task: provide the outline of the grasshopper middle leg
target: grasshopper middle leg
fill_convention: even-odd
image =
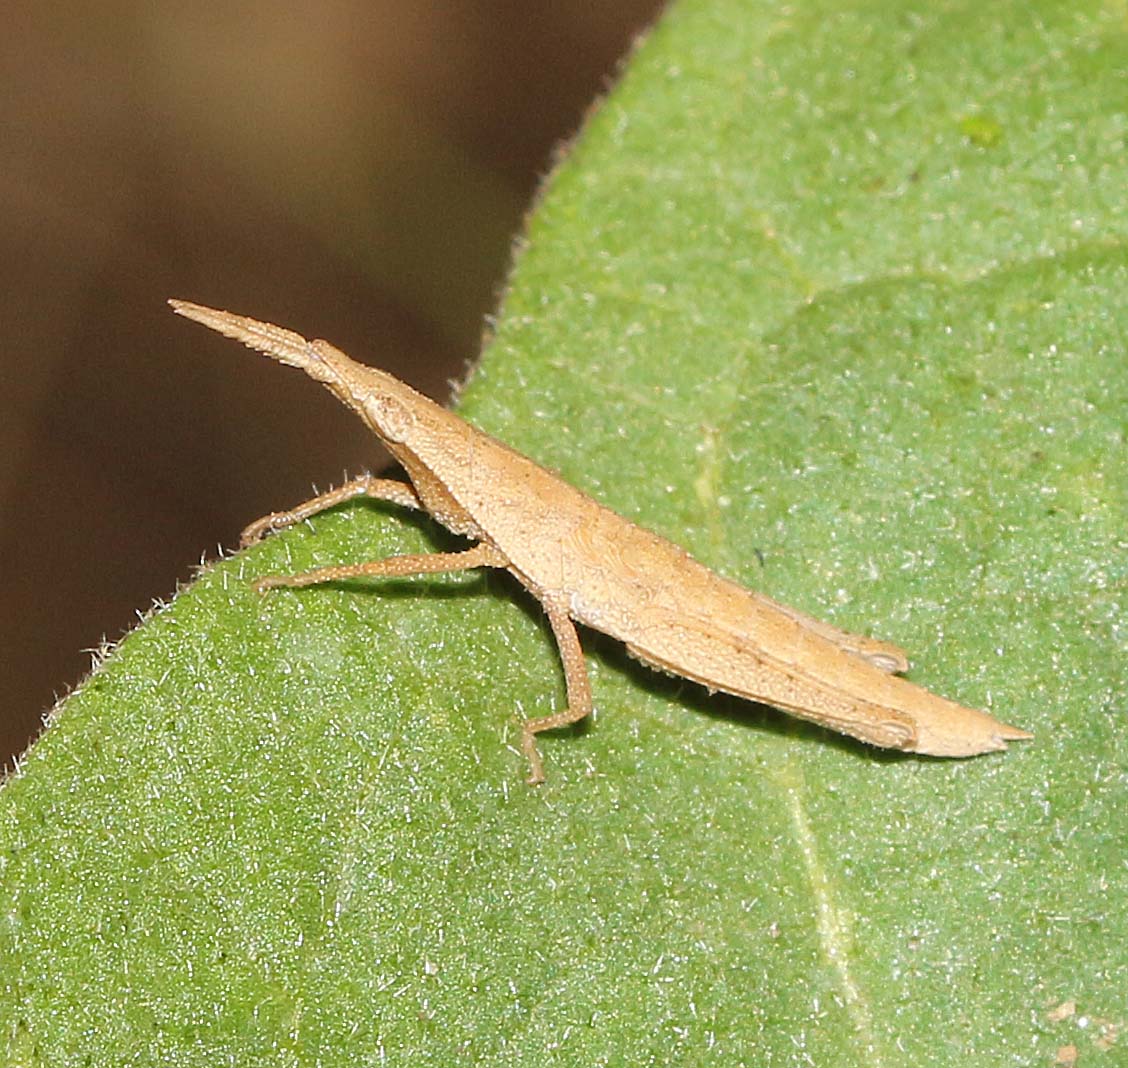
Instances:
[[[545,781],[542,759],[536,744],[535,735],[540,732],[570,725],[590,715],[593,709],[589,676],[576,628],[566,609],[565,603],[550,599],[542,601],[558,647],[564,669],[568,706],[563,712],[523,722],[521,748],[529,762],[530,774],[526,780],[531,786]]]

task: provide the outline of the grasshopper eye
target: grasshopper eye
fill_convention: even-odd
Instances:
[[[401,402],[385,393],[369,394],[364,403],[365,412],[379,434],[386,439],[393,442],[404,442],[410,434],[415,423],[415,418]]]

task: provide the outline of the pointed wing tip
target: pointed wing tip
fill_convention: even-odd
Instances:
[[[998,723],[996,728],[991,734],[988,741],[981,748],[974,752],[971,752],[967,755],[976,755],[980,753],[1005,751],[1009,749],[1008,742],[1030,740],[1035,736],[1029,732],[1011,726],[1006,724]]]
[[[949,722],[917,723],[917,736],[910,750],[928,755],[955,758],[971,757],[991,752],[1006,751],[1010,741],[1030,740],[1034,737],[1031,733],[995,720],[986,713],[975,710],[959,708],[960,716]]]
[[[1035,737],[1032,733],[1007,725],[1002,725],[1000,730],[996,734],[1000,749],[1007,749],[1007,741],[1019,741],[1030,740]]]

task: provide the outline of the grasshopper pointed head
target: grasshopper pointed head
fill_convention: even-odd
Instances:
[[[355,361],[327,341],[309,340],[294,332],[269,323],[180,300],[170,300],[170,304],[177,313],[205,325],[282,363],[299,368],[324,385],[349,407],[355,410],[375,433],[388,443],[402,443],[409,437],[415,422],[414,411],[430,402],[393,376]]]
[[[405,384],[386,372],[356,362],[326,341],[314,340],[308,344],[313,360],[331,371],[331,376],[322,378],[327,387],[362,417],[371,430],[386,442],[401,443],[409,438],[416,421],[413,411],[424,399]]]

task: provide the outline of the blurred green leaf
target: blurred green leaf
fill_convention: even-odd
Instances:
[[[728,574],[841,625],[898,641],[914,654],[913,680],[1037,733],[1008,753],[958,763],[887,755],[642,669],[610,641],[586,633],[599,717],[592,729],[544,739],[548,785],[526,788],[514,725],[561,705],[561,674],[539,608],[501,575],[277,592],[260,603],[245,577],[453,544],[429,522],[359,503],[215,566],[131,636],[63,707],[0,798],[0,1028],[8,1064],[396,1064],[1051,1065],[1059,1045],[1076,1044],[1095,1065],[1123,1058],[1128,976],[1125,640],[1128,215],[1123,4],[780,5],[686,0],[670,10],[552,180],[531,224],[494,339],[463,401],[463,414]]]

